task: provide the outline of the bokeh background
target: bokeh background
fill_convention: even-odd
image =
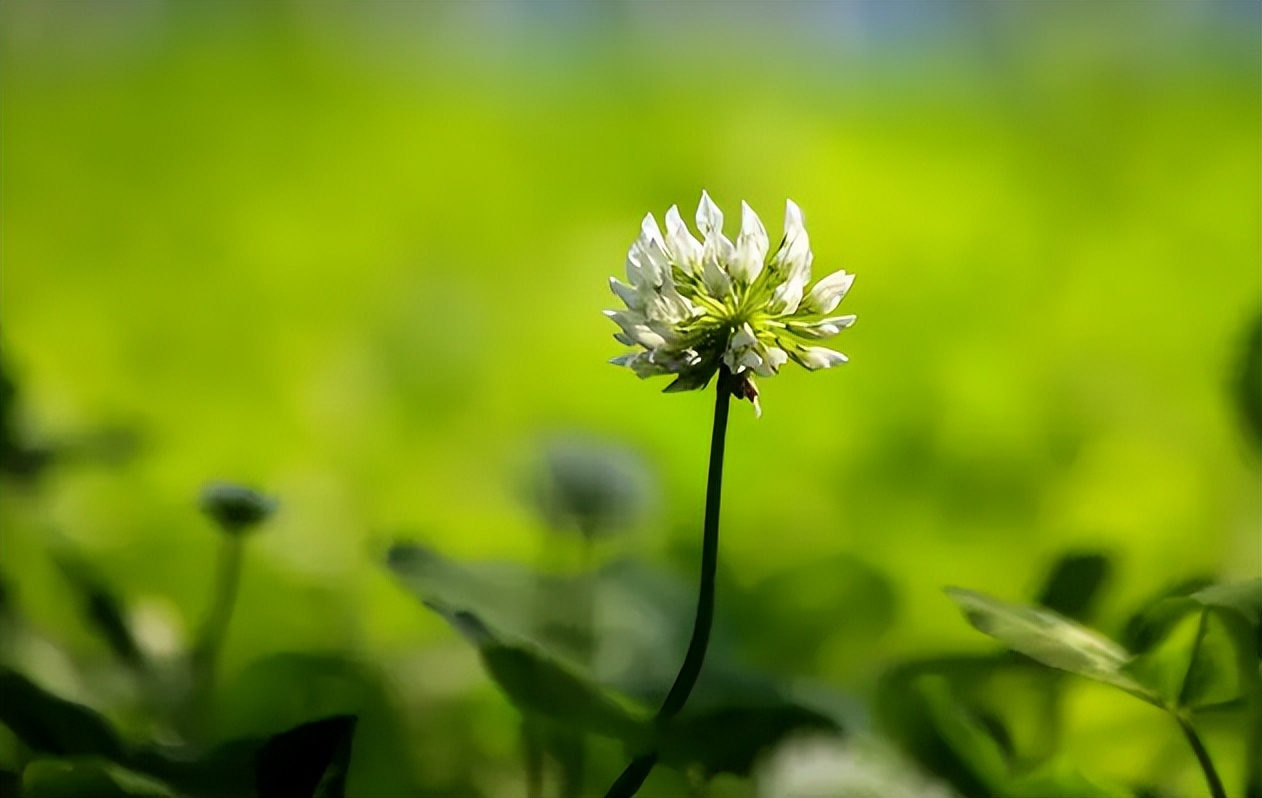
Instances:
[[[1262,12],[1258,3],[385,3],[16,2],[0,6],[1,340],[21,437],[42,444],[133,440],[127,457],[80,457],[3,484],[0,563],[9,595],[44,642],[29,658],[41,683],[124,718],[127,701],[51,552],[74,548],[125,600],[147,646],[170,652],[192,637],[209,601],[217,533],[195,508],[198,488],[212,478],[245,482],[280,497],[282,512],[249,544],[238,612],[225,645],[216,735],[276,731],[332,705],[362,712],[350,787],[359,794],[523,791],[518,714],[480,670],[475,653],[381,565],[392,540],[416,540],[459,562],[509,562],[561,572],[629,556],[690,586],[695,578],[711,407],[709,394],[669,395],[604,361],[622,351],[601,313],[642,215],[678,203],[688,219],[704,187],[735,221],[744,198],[777,234],[786,197],[803,206],[820,274],[842,267],[859,275],[844,305],[860,319],[837,340],[852,362],[824,374],[792,369],[762,383],[764,418],[734,407],[726,474],[719,607],[741,661],[787,682],[815,684],[862,701],[890,665],[931,651],[990,651],[940,590],[951,583],[1027,600],[1065,551],[1103,551],[1113,566],[1099,614],[1106,629],[1160,588],[1188,577],[1248,578],[1262,571],[1262,482],[1243,418],[1239,388],[1248,334],[1261,314],[1259,109]],[[552,534],[531,489],[556,446],[614,448],[635,465],[645,499],[626,532],[591,548]],[[1068,718],[1083,771],[1121,780],[1152,769],[1181,745],[1176,727],[1153,729],[1149,707],[1082,687]],[[357,664],[334,698],[275,698],[332,659]],[[593,786],[618,770],[614,747],[592,769]],[[1121,753],[1100,743],[1141,729]]]

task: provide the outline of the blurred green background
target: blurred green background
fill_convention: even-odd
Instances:
[[[191,639],[209,600],[216,535],[194,504],[207,479],[242,480],[280,497],[282,512],[251,544],[221,671],[227,696],[216,733],[278,730],[312,707],[266,704],[278,655],[345,655],[371,673],[343,703],[376,714],[360,728],[382,744],[357,748],[351,783],[362,794],[459,787],[493,795],[521,792],[516,713],[479,670],[475,654],[380,566],[393,539],[419,540],[456,559],[577,568],[578,546],[553,538],[524,490],[550,441],[596,441],[634,452],[658,488],[632,533],[597,546],[597,557],[635,556],[695,581],[711,404],[709,394],[669,395],[604,361],[622,351],[601,313],[642,215],[678,203],[688,219],[704,187],[735,221],[744,198],[777,236],[786,196],[804,208],[818,275],[843,267],[859,276],[844,305],[860,319],[836,344],[852,362],[824,374],[793,368],[762,384],[764,418],[734,407],[726,473],[719,612],[760,594],[762,611],[736,619],[741,658],[785,679],[807,680],[862,697],[891,662],[933,650],[989,650],[940,591],[948,583],[1028,599],[1063,551],[1100,549],[1113,557],[1114,576],[1100,613],[1107,628],[1154,591],[1188,576],[1249,577],[1261,571],[1262,485],[1235,394],[1247,331],[1260,314],[1260,6],[1255,3],[731,4],[16,2],[0,6],[2,355],[18,387],[20,430],[32,441],[65,441],[108,426],[134,430],[140,449],[121,465],[72,464],[2,488],[0,566],[27,622],[57,646],[39,650],[37,681],[103,709],[125,702],[82,670],[106,659],[48,552],[72,543],[122,595],[157,651]],[[1095,745],[1152,710],[1083,689],[1069,717],[1083,769],[1122,779],[1181,745],[1174,726],[1120,754]],[[888,586],[887,621],[833,613],[832,561]]]

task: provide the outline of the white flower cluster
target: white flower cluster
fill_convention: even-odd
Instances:
[[[621,329],[614,338],[642,350],[613,358],[612,363],[629,367],[641,378],[672,373],[677,378],[664,389],[669,392],[699,389],[707,385],[722,364],[732,375],[745,375],[745,396],[757,400],[750,375],[773,376],[790,358],[810,370],[829,368],[848,360],[842,353],[809,343],[834,336],[855,321],[854,315],[831,316],[853,282],[853,275],[839,270],[810,286],[812,255],[800,208],[790,200],[786,203],[785,236],[770,256],[770,242],[762,222],[749,206],[742,202],[741,228],[734,243],[723,234],[723,214],[704,191],[695,218],[701,241],[691,234],[674,205],[665,213],[665,237],[651,213],[647,215],[626,259],[627,284],[611,277],[611,288],[627,308],[605,312]]]

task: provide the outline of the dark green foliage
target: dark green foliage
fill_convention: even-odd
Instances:
[[[1262,450],[1262,313],[1260,313],[1249,329],[1245,340],[1238,373],[1237,397],[1243,422],[1256,447]]]
[[[1128,624],[1128,636],[1144,645],[1142,651],[1133,654],[1120,645],[1045,608],[1011,604],[970,591],[948,589],[973,625],[1012,649],[1046,665],[1107,683],[1168,711],[1184,733],[1213,793],[1224,793],[1216,767],[1193,725],[1201,717],[1230,715],[1249,751],[1243,769],[1245,794],[1254,794],[1262,782],[1256,755],[1256,743],[1262,739],[1262,673],[1259,668],[1258,628],[1262,610],[1262,580],[1255,580],[1177,591],[1159,598]]]
[[[686,709],[663,729],[658,739],[659,758],[663,763],[683,768],[698,765],[707,776],[724,772],[747,777],[760,754],[790,734],[816,732],[838,732],[840,728],[835,720],[809,708],[787,702],[761,706],[730,705],[695,711]]]
[[[256,781],[258,798],[343,798],[356,718],[352,716],[336,716],[303,725],[274,736],[265,743],[256,756]]]
[[[0,770],[0,798],[17,798],[20,794],[21,779],[18,773],[8,770]]]
[[[539,713],[553,720],[587,732],[622,740],[631,746],[641,745],[645,737],[645,724],[608,694],[583,677],[529,648],[502,644],[491,640],[479,647],[486,670],[514,704],[524,711]]]
[[[1038,599],[1038,604],[1073,620],[1086,621],[1091,615],[1096,601],[1106,585],[1112,570],[1109,558],[1102,553],[1071,553],[1065,555],[1057,562],[1049,576]]]
[[[49,449],[34,444],[21,434],[17,418],[18,396],[18,387],[4,359],[0,359],[0,476],[21,480],[34,480],[53,461],[53,454]]]
[[[109,723],[95,711],[83,705],[64,700],[43,689],[21,674],[0,665],[0,721],[17,735],[20,740],[35,751],[58,756],[98,755],[114,761],[124,756],[124,746]]]
[[[131,667],[143,667],[143,657],[125,617],[125,612],[121,600],[98,574],[77,554],[66,548],[55,556],[55,560],[68,581],[79,597],[81,610],[86,621],[101,637],[120,660]]]
[[[685,769],[695,766],[705,773],[748,774],[759,753],[794,731],[839,730],[840,724],[827,713],[789,698],[767,677],[739,665],[721,639],[713,647],[687,710],[655,734],[648,720],[651,708],[661,699],[680,663],[694,599],[685,587],[664,575],[627,562],[612,563],[593,576],[567,577],[544,576],[513,566],[462,566],[418,544],[398,544],[389,551],[388,565],[411,591],[479,649],[488,674],[519,710],[583,732],[621,740],[632,754],[660,748],[660,761]],[[590,653],[593,638],[625,652],[636,668],[605,673],[591,673],[581,664]],[[581,622],[592,617],[582,605],[595,595],[601,598],[594,629],[582,634]]]
[[[100,758],[85,758],[36,760],[24,768],[21,787],[23,798],[159,798],[178,795],[170,787],[147,776],[131,771]]]

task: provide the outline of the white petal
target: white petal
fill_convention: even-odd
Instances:
[[[853,314],[848,316],[833,317],[815,321],[790,321],[787,325],[790,332],[805,338],[820,339],[828,338],[836,335],[842,330],[852,325],[856,318]]]
[[[857,317],[853,314],[823,319],[821,323],[835,326],[838,330],[847,328],[853,325]]]
[[[647,241],[654,241],[661,243],[663,239],[660,229],[652,213],[648,213],[642,220],[641,233],[641,237]]]
[[[790,276],[787,280],[776,288],[771,299],[768,303],[768,310],[774,314],[790,314],[795,313],[802,299],[805,281],[795,276]]]
[[[848,358],[844,355],[833,350],[822,347],[809,346],[803,348],[797,352],[795,359],[805,367],[811,370],[826,369],[847,362]]]
[[[661,235],[651,214],[647,214],[642,222],[641,233],[632,244],[627,255],[627,272],[629,281],[636,287],[646,286],[657,287],[670,278],[668,259],[662,247]]]
[[[722,229],[724,216],[716,204],[712,201],[707,192],[703,191],[696,215],[697,229],[704,239],[714,233],[721,233]]]
[[[645,319],[642,315],[634,311],[628,310],[603,310],[603,314],[624,329],[635,324],[643,323]]]
[[[809,237],[805,229],[802,213],[794,202],[789,199],[786,203],[785,234],[784,240],[772,260],[772,264],[780,274],[801,278],[804,283],[809,281],[812,256],[809,247]]]
[[[644,307],[644,300],[640,292],[631,286],[625,284],[613,277],[610,277],[610,286],[612,291],[632,310],[642,311]]]
[[[702,244],[694,238],[688,230],[679,213],[677,206],[672,206],[667,212],[665,217],[666,229],[666,244],[668,253],[686,272],[695,273],[699,268],[702,250]]]
[[[758,372],[761,376],[768,377],[778,373],[779,368],[787,362],[788,356],[784,350],[774,347],[767,347],[763,353],[763,368]]]
[[[729,270],[734,278],[745,284],[752,283],[761,271],[769,246],[767,233],[760,219],[746,203],[742,201],[742,225],[736,243],[731,265]]]
[[[752,328],[749,323],[744,323],[731,337],[728,346],[732,349],[743,349],[757,344],[757,339]]]
[[[804,216],[800,208],[795,202],[790,199],[786,199],[785,225],[786,235],[792,232],[800,231],[804,233],[805,229]]]
[[[731,279],[718,263],[716,259],[705,258],[702,277],[709,294],[718,300],[728,296],[731,290]]]
[[[642,256],[645,260],[650,261],[655,270],[660,271],[663,275],[664,281],[670,281],[669,259],[666,254],[664,241],[655,219],[650,212],[642,221],[641,235],[637,241]]]
[[[647,326],[637,326],[629,333],[636,343],[650,349],[655,349],[666,345],[666,339],[662,336]]]
[[[823,314],[833,311],[845,296],[854,280],[854,275],[841,270],[833,273],[821,279],[811,290],[805,303],[806,307],[812,312]]]

